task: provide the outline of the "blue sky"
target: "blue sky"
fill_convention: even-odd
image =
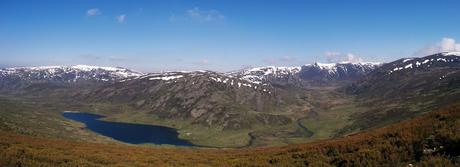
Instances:
[[[351,0],[282,1],[254,0],[247,1],[231,0],[226,1],[212,0],[197,1],[187,0],[182,1],[172,0],[168,1],[152,0],[145,1],[135,0],[127,1],[113,0],[1,0],[0,5],[0,66],[74,65],[79,64],[110,66],[121,66],[144,71],[207,69],[222,71],[227,71],[252,66],[275,65],[281,66],[298,65],[315,62],[354,61],[390,61],[398,58],[422,55],[428,51],[444,50],[448,48],[455,50],[460,48],[455,39],[460,39],[460,1],[382,0],[355,1]]]

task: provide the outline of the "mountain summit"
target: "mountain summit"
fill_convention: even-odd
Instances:
[[[118,67],[104,67],[84,65],[76,65],[72,66],[50,66],[28,67],[20,67],[8,68],[0,69],[0,77],[3,80],[7,79],[12,80],[44,81],[63,82],[91,81],[99,81],[103,82],[108,81],[113,81],[130,77],[134,77],[143,75],[143,73],[138,72],[124,68]]]
[[[281,82],[286,81],[291,82],[295,80],[305,80],[309,81],[313,80],[320,81],[345,80],[351,80],[358,79],[362,77],[370,72],[376,68],[382,65],[382,63],[376,63],[372,62],[360,63],[343,62],[339,63],[319,63],[317,62],[313,64],[307,64],[302,66],[280,67],[273,66],[259,67],[237,71],[237,72],[228,73],[229,75],[241,78],[253,83],[264,83],[276,81]]]

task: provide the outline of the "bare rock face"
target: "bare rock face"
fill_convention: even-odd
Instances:
[[[191,114],[193,118],[197,118],[204,114],[208,112],[208,110],[204,109],[192,109]]]

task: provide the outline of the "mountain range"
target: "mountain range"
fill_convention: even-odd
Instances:
[[[40,94],[55,94],[57,85],[65,89],[70,85],[79,88],[72,91],[64,90],[68,93],[72,92],[72,96],[88,103],[98,102],[102,103],[106,102],[131,105],[138,109],[146,110],[150,114],[156,115],[163,119],[175,119],[179,118],[192,119],[193,123],[198,123],[210,127],[215,126],[227,129],[252,128],[254,124],[277,125],[289,124],[297,119],[293,116],[269,113],[285,110],[287,106],[291,106],[295,103],[302,103],[303,100],[292,98],[291,95],[298,94],[302,90],[294,92],[285,88],[286,85],[301,85],[305,82],[319,82],[324,83],[345,80],[355,80],[362,77],[380,65],[379,63],[345,63],[324,64],[318,63],[305,65],[297,67],[277,67],[271,66],[254,68],[225,73],[209,71],[180,71],[144,74],[123,68],[101,67],[82,65],[71,66],[31,67],[9,68],[0,70],[1,89],[12,93],[17,89],[25,89],[29,93],[36,91]],[[49,88],[52,84],[54,88]]]
[[[231,77],[241,81],[240,84],[232,82],[228,82],[233,85],[244,86],[249,86],[248,82],[257,85],[261,84],[266,85],[276,81],[287,81],[290,79],[313,80],[323,81],[328,80],[341,80],[358,79],[381,65],[381,63],[358,63],[342,62],[340,63],[317,63],[300,66],[284,67],[269,66],[246,69],[226,73],[222,73],[202,70],[196,71],[179,71],[156,73],[150,73],[146,74],[120,67],[103,67],[83,65],[67,66],[50,66],[28,67],[22,67],[4,68],[0,69],[0,77],[1,81],[20,81],[33,83],[36,82],[50,82],[57,83],[84,82],[88,81],[97,82],[122,82],[134,79],[142,79],[147,77],[151,80],[160,80],[167,81],[181,78],[185,74],[192,74],[193,76],[203,74],[208,74],[216,78],[210,78],[217,82],[227,83]],[[152,77],[150,76],[158,76],[158,78]]]
[[[176,128],[185,138],[202,145],[217,146],[241,146],[249,143],[232,143],[232,137],[239,138],[243,135],[251,145],[266,145],[275,141],[280,142],[303,141],[309,138],[325,138],[352,133],[360,130],[383,126],[390,123],[418,115],[440,106],[459,100],[460,88],[460,53],[452,52],[445,52],[418,58],[406,58],[387,63],[318,63],[289,67],[269,66],[245,69],[224,73],[204,70],[198,71],[176,71],[146,74],[119,67],[100,67],[83,65],[69,66],[23,67],[0,69],[0,92],[5,95],[18,96],[32,96],[50,100],[54,103],[78,105],[90,111],[106,115],[108,120],[164,125]],[[208,138],[221,138],[225,139],[212,142],[202,142]],[[336,121],[333,128],[327,121]]]

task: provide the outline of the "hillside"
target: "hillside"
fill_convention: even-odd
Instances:
[[[70,129],[80,128],[72,122],[60,116],[61,112],[70,110],[89,112],[105,116],[104,120],[108,121],[166,126],[177,129],[180,137],[198,145],[214,147],[241,147],[274,146],[302,143],[331,138],[387,125],[426,113],[459,100],[459,58],[454,51],[417,58],[407,58],[388,63],[319,63],[294,67],[260,67],[225,73],[209,71],[179,71],[144,74],[118,67],[72,66],[1,68],[2,98],[25,109],[18,114],[5,114],[0,116],[21,133],[24,130],[47,136],[66,138],[69,134],[61,133],[62,129],[54,129],[56,125]],[[56,120],[44,121],[48,127],[56,130],[57,135],[24,123],[16,117],[33,117],[39,121],[48,119],[43,115],[50,116]],[[85,141],[91,141],[92,137],[79,137]],[[37,109],[41,115],[35,115]]]
[[[460,103],[455,105],[449,106],[420,117],[385,127],[340,138],[308,144],[292,145],[284,147],[280,147],[249,149],[179,149],[153,148],[141,146],[109,145],[25,136],[3,131],[0,132],[0,166],[137,166],[278,166],[407,166],[411,164],[415,166],[460,166]]]
[[[3,85],[3,94],[9,96],[5,99],[20,98],[16,101],[32,101],[43,106],[60,106],[53,109],[55,114],[69,109],[63,104],[75,106],[75,110],[95,113],[104,115],[106,120],[124,122],[160,125],[177,128],[182,137],[200,145],[219,147],[233,147],[279,145],[304,142],[314,140],[328,138],[336,134],[335,130],[339,129],[348,124],[348,116],[353,112],[353,97],[348,97],[344,94],[336,91],[338,84],[325,84],[325,86],[310,86],[306,88],[304,84],[311,80],[303,80],[295,68],[269,67],[263,67],[229,73],[221,73],[210,71],[182,71],[142,74],[121,68],[96,67],[79,65],[80,66],[27,67],[2,69],[3,73],[0,77],[0,81]],[[351,75],[363,75],[371,70],[360,64],[320,64],[315,65],[306,65],[301,68],[315,69],[317,76],[322,83],[328,81],[328,76],[348,76],[341,72],[336,71],[349,71]],[[361,69],[358,73],[354,74],[353,68]],[[351,111],[346,113],[341,112],[342,108]],[[21,127],[19,120],[14,123]],[[327,124],[332,121],[337,124]],[[333,108],[331,112],[324,112]],[[24,97],[31,99],[20,99]]]
[[[443,106],[460,101],[460,53],[454,52],[445,52],[421,57],[400,59],[383,65],[370,73],[360,80],[346,87],[348,93],[357,97],[357,101],[363,106],[372,106],[372,108],[364,112],[353,114],[352,118],[357,121],[342,130],[343,133],[350,131],[384,125],[420,115],[420,114],[429,112]]]
[[[338,82],[353,81],[360,79],[383,64],[381,63],[370,62],[356,63],[347,62],[333,63],[322,63],[316,62],[313,64],[306,64],[301,66],[281,67],[271,66],[251,68],[227,73],[227,75],[237,77],[253,83],[268,83],[278,85],[293,85],[306,87],[320,85],[326,85],[337,84]]]

